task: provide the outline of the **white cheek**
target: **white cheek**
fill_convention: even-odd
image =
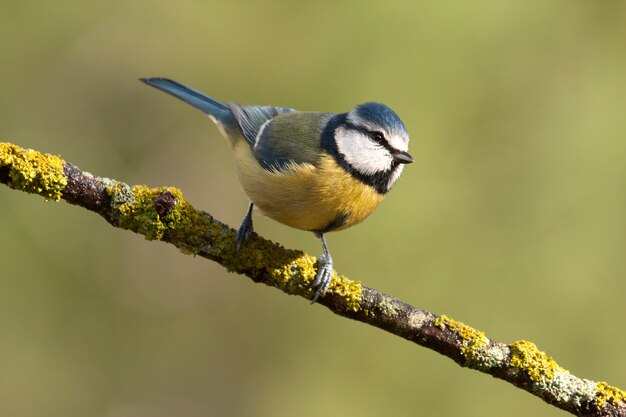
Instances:
[[[387,184],[387,190],[390,190],[400,176],[403,170],[404,166],[404,164],[400,164],[395,168],[390,177]]]
[[[400,151],[404,151],[404,152],[408,151],[408,141],[407,141],[402,137],[397,135],[393,135],[388,138],[388,141],[391,147]]]
[[[361,173],[367,175],[373,174],[377,172],[389,170],[393,162],[393,158],[385,148],[370,140],[367,136],[360,132],[343,128],[339,128],[335,134],[338,151],[343,155],[347,163]]]

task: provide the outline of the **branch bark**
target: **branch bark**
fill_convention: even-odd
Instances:
[[[147,239],[169,242],[185,253],[198,255],[219,263],[229,270],[246,276],[254,281],[275,287],[286,293],[310,299],[313,293],[309,286],[315,276],[316,258],[299,251],[286,249],[253,233],[240,252],[234,253],[235,230],[214,219],[209,213],[197,210],[184,200],[180,191],[172,187],[149,188],[143,185],[130,186],[122,182],[92,175],[58,157],[0,142],[0,182],[11,188],[40,195],[49,200],[63,200],[99,214],[112,225],[141,234]],[[439,316],[413,306],[336,273],[329,289],[319,302],[335,314],[369,324],[447,356],[461,366],[477,370],[508,382],[535,395],[552,405],[579,416],[626,416],[626,392],[605,383],[580,378],[569,373],[532,343],[522,340],[506,344],[489,339],[480,331],[443,315]]]

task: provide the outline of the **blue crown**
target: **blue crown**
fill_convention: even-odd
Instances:
[[[377,125],[392,133],[408,136],[407,130],[399,117],[394,111],[384,104],[375,102],[369,102],[357,106],[354,110],[356,116],[364,121]]]

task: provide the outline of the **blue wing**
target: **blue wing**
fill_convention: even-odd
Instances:
[[[246,140],[251,147],[254,147],[256,138],[263,125],[270,121],[280,114],[296,112],[296,110],[289,108],[269,106],[240,106],[236,104],[230,103],[228,105],[241,129]]]

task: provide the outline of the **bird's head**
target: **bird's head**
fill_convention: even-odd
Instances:
[[[343,166],[361,180],[373,186],[380,192],[384,193],[390,190],[400,175],[405,164],[412,163],[413,159],[408,152],[409,136],[403,123],[396,113],[384,104],[373,102],[369,102],[358,106],[346,114],[339,115],[339,119],[335,125],[333,138],[337,154]]]

